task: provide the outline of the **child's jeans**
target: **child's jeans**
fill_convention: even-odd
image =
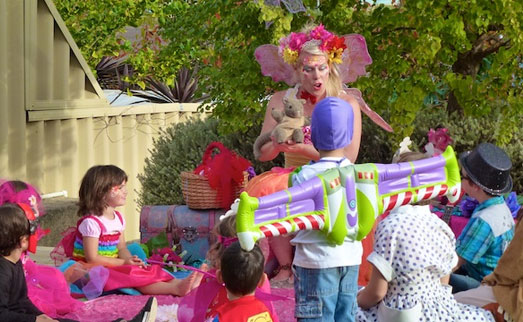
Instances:
[[[481,281],[477,280],[469,275],[465,267],[461,266],[460,268],[450,275],[449,283],[452,288],[452,294],[465,291],[479,287],[481,285]]]
[[[293,266],[295,280],[294,281],[295,297],[296,301],[295,316],[298,321],[305,321],[309,322],[318,321],[347,321],[351,322],[355,321],[355,317],[357,306],[356,297],[358,288],[357,283],[359,265],[354,266],[349,266],[320,269],[310,269],[297,266]]]

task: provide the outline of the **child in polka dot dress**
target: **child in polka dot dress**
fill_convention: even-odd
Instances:
[[[463,321],[467,320],[482,321],[495,321],[490,313],[480,308],[458,303],[451,294],[451,287],[447,285],[449,276],[458,259],[455,249],[455,237],[449,226],[430,211],[429,206],[418,206],[406,205],[397,209],[379,223],[375,235],[374,249],[367,259],[372,265],[371,279],[367,287],[360,291],[357,298],[359,308],[356,317],[356,321]]]

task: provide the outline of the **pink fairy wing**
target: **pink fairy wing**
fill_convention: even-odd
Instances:
[[[258,47],[255,51],[255,57],[261,67],[261,71],[264,76],[270,76],[274,82],[278,82],[283,81],[290,86],[294,86],[297,82],[294,70],[289,64],[285,63],[281,56],[278,53],[278,47],[274,45],[267,44]]]
[[[342,82],[345,83],[354,82],[358,77],[366,74],[365,67],[373,62],[368,52],[365,38],[359,34],[348,34],[343,36],[348,52],[344,58],[343,56],[343,62],[339,65]]]
[[[344,91],[349,95],[355,98],[358,102],[360,106],[361,111],[365,114],[376,124],[384,129],[389,132],[393,132],[392,128],[382,117],[370,108],[363,99],[361,93],[358,89],[354,88],[349,88],[344,85]]]

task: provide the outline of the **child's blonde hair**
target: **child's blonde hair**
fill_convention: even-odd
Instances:
[[[226,248],[226,246],[219,240],[219,236],[227,238],[232,238],[236,237],[236,216],[228,216],[222,220],[214,227],[213,232],[216,241],[210,248],[207,254],[206,258],[212,268],[219,268],[221,258]]]

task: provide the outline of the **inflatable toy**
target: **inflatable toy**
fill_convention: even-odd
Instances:
[[[382,164],[368,163],[330,169],[299,185],[259,198],[250,197],[246,192],[241,192],[237,215],[237,233],[242,249],[251,250],[255,242],[262,238],[277,236],[302,230],[319,230],[326,234],[326,240],[332,244],[342,244],[346,237],[356,240],[361,240],[370,232],[378,216],[401,206],[445,195],[451,203],[456,203],[460,196],[461,184],[458,164],[453,148],[449,145],[444,153],[438,156],[417,161],[391,164]]]

